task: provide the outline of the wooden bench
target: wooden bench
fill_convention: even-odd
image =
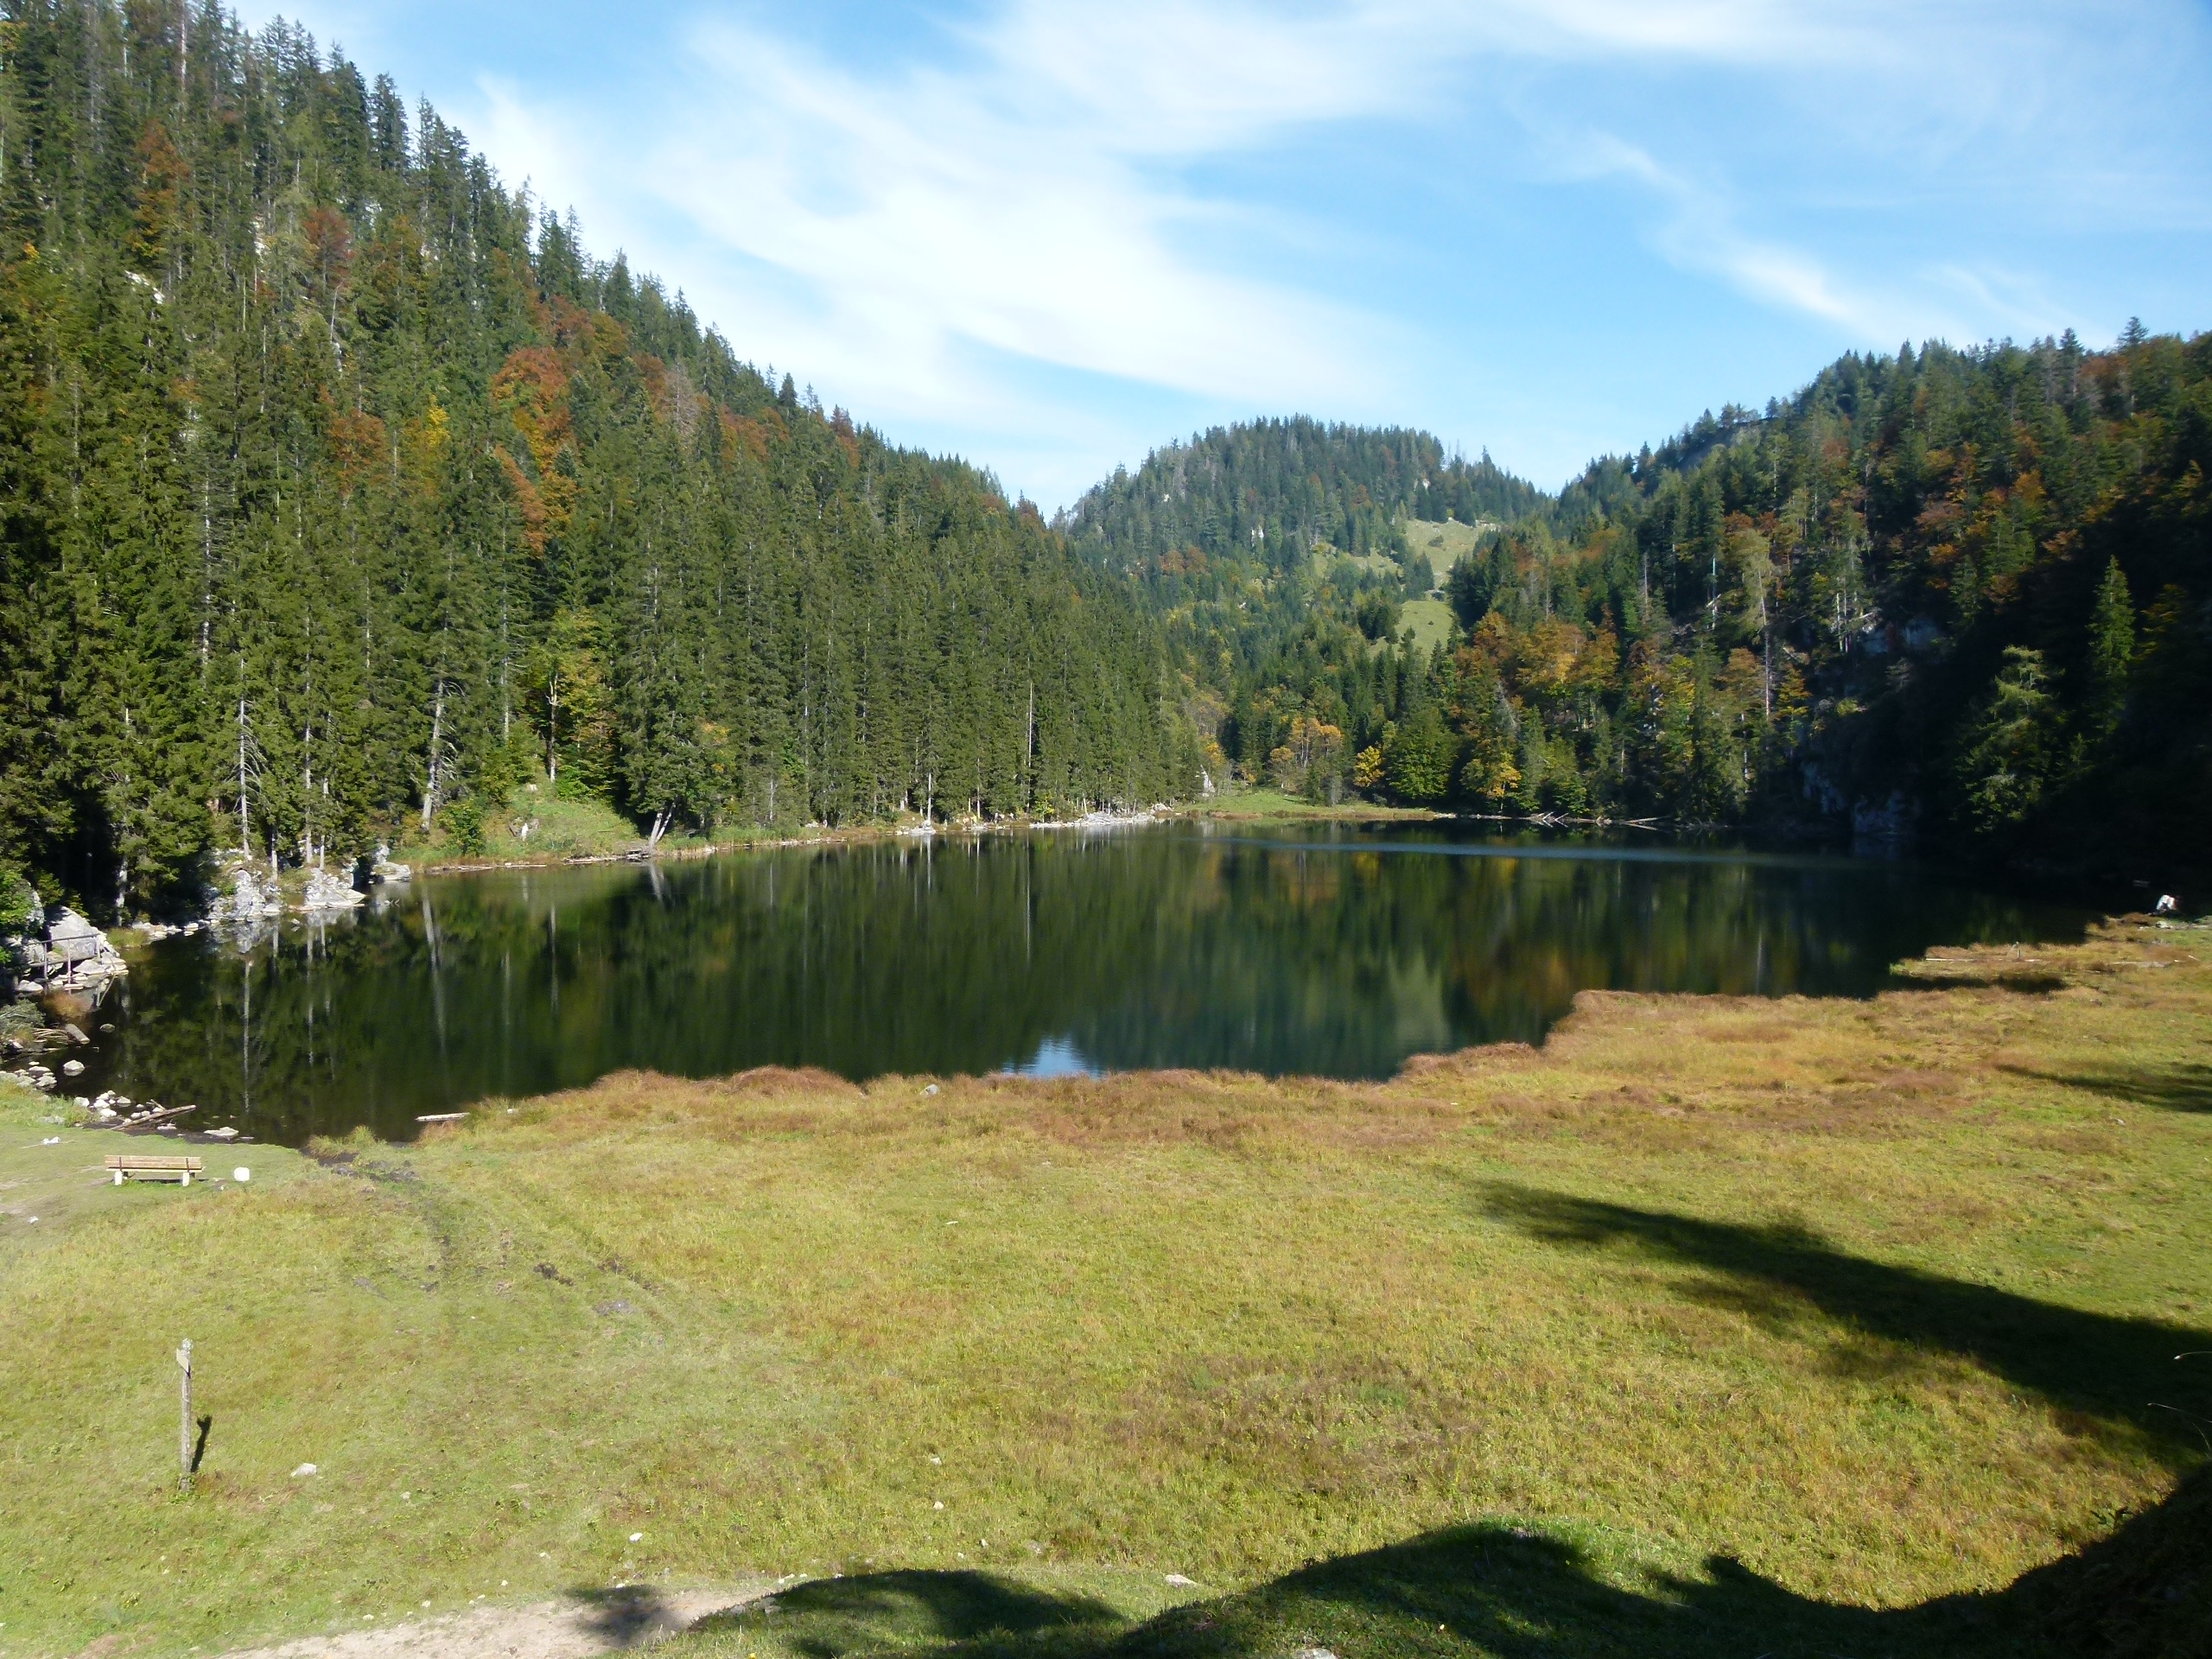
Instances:
[[[202,1160],[195,1156],[175,1156],[110,1154],[105,1159],[106,1167],[113,1173],[113,1184],[120,1185],[128,1179],[175,1181],[187,1185],[203,1171]]]

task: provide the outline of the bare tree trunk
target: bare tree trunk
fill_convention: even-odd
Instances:
[[[512,722],[512,654],[509,629],[509,601],[505,575],[505,545],[503,535],[500,610],[500,648],[501,744],[504,750],[509,742]]]
[[[315,862],[315,845],[313,823],[314,803],[314,781],[312,769],[312,716],[303,723],[302,748],[303,766],[302,778],[303,786],[302,842],[303,864]]]
[[[558,671],[556,664],[549,674],[548,696],[549,702],[549,726],[547,745],[547,771],[549,783],[557,782],[557,721],[559,704],[558,695]]]
[[[442,673],[435,683],[434,697],[434,719],[426,771],[426,785],[423,810],[423,824],[427,833],[437,807],[441,782],[442,718],[447,684]]]
[[[251,857],[248,748],[247,703],[242,690],[238,704],[238,779],[242,857]]]
[[[212,576],[212,509],[209,484],[203,474],[202,486],[203,546],[201,610],[199,645],[199,658],[203,683],[209,658],[213,607]]]

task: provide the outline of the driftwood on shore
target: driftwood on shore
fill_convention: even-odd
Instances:
[[[112,1127],[128,1130],[153,1127],[197,1109],[196,1104],[188,1104],[171,1108],[156,1107],[125,1116]]]

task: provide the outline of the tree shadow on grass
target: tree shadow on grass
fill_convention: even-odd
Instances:
[[[1835,1605],[1798,1594],[1721,1555],[1707,1558],[1700,1573],[1603,1564],[1573,1541],[1497,1523],[1451,1527],[1382,1548],[1322,1561],[1236,1594],[1187,1605],[1132,1625],[1106,1604],[979,1572],[899,1572],[810,1583],[752,1607],[704,1621],[680,1648],[688,1659],[746,1655],[771,1636],[779,1650],[822,1659],[925,1653],[939,1659],[1289,1659],[1323,1651],[1348,1659],[2212,1659],[2212,1471],[2198,1466],[2164,1503],[2129,1520],[2112,1535],[1999,1590],[1884,1610]],[[2076,1416],[2082,1432],[2130,1433],[2179,1471],[2202,1462],[2206,1370],[2176,1357],[2212,1349],[2212,1334],[2168,1322],[2101,1315],[1846,1254],[1804,1228],[1723,1224],[1497,1184],[1484,1188],[1486,1207],[1536,1236],[1568,1247],[1624,1247],[1711,1272],[1729,1298],[1788,1319],[1811,1307],[1840,1324],[1913,1348],[1960,1356]]]
[[[1830,1605],[1793,1594],[1723,1557],[1708,1561],[1704,1579],[1652,1573],[1618,1582],[1602,1576],[1586,1552],[1569,1541],[1495,1524],[1452,1527],[1382,1548],[1319,1563],[1234,1598],[1170,1611],[1104,1649],[1114,1656],[1172,1655],[1177,1659],[1225,1659],[1242,1655],[1294,1655],[1318,1649],[1345,1656],[1478,1654],[1514,1659],[1585,1655],[1589,1659],[1706,1659],[1707,1656],[1947,1655],[1961,1652],[1988,1616],[1971,1604],[1890,1612]]]
[[[979,1573],[894,1573],[810,1584],[759,1606],[706,1620],[677,1650],[687,1659],[744,1655],[767,1646],[820,1659],[925,1653],[940,1659],[1275,1659],[1326,1653],[1351,1659],[2164,1659],[2212,1651],[2212,1481],[2197,1475],[2158,1508],[2131,1519],[2113,1535],[1993,1593],[1952,1596],[1904,1608],[1871,1610],[1796,1595],[1726,1557],[1709,1557],[1700,1573],[1603,1567],[1576,1542],[1497,1523],[1450,1527],[1387,1547],[1322,1561],[1241,1592],[1180,1606],[1133,1625],[1103,1605]]]
[[[2159,1506],[2132,1517],[2113,1535],[1993,1592],[1955,1595],[1904,1608],[1873,1609],[1827,1603],[1792,1592],[1724,1556],[1708,1557],[1700,1575],[1644,1570],[1607,1574],[1575,1543],[1494,1524],[1450,1528],[1376,1550],[1321,1562],[1239,1595],[1173,1610],[1096,1649],[1103,1659],[1224,1659],[1244,1655],[1292,1655],[1318,1648],[1361,1659],[1483,1655],[1506,1659],[1707,1659],[1711,1655],[1773,1659],[1998,1659],[1998,1656],[2065,1656],[2069,1659],[2171,1659],[2212,1654],[2212,1475],[2200,1471]]]
[[[1596,1248],[1616,1243],[1723,1275],[1724,1282],[1699,1291],[1784,1320],[1808,1304],[1833,1320],[1907,1347],[1960,1356],[2076,1417],[2084,1431],[2133,1430],[2176,1469],[2192,1464],[2212,1449],[2212,1369],[2177,1357],[2212,1348],[2212,1332],[2167,1321],[2088,1313],[1987,1286],[1867,1260],[1836,1249],[1812,1230],[1784,1224],[1762,1227],[1699,1219],[1496,1183],[1484,1189],[1486,1208],[1541,1239]]]
[[[1886,989],[1902,992],[1923,991],[1936,992],[1961,989],[1999,989],[2022,995],[2045,996],[2066,988],[2070,982],[2058,974],[2021,971],[1952,971],[1930,970],[1923,964],[1916,964],[1916,971],[1906,973],[1892,970]]]
[[[746,1628],[772,1631],[780,1648],[818,1659],[905,1649],[934,1649],[955,1643],[1014,1643],[1024,1652],[1097,1639],[1127,1627],[1125,1619],[1111,1605],[1086,1596],[1056,1592],[1000,1575],[977,1571],[897,1571],[809,1581],[758,1605],[714,1616],[696,1627],[702,1637],[732,1637]]]
[[[2094,1072],[2070,1075],[2040,1071],[2018,1065],[2002,1065],[1999,1069],[2012,1075],[2094,1093],[2121,1103],[2182,1112],[2212,1112],[2212,1065],[2186,1064],[2168,1068],[2120,1072]]]
[[[686,1629],[686,1619],[657,1590],[644,1585],[607,1589],[579,1588],[569,1592],[588,1609],[582,1621],[588,1630],[610,1648],[621,1649],[635,1647]]]

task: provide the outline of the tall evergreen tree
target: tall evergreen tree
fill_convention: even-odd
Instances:
[[[656,281],[592,258],[574,221],[531,211],[442,118],[281,23],[253,35],[216,6],[141,8],[107,0],[4,0],[0,75],[0,857],[108,916],[189,901],[216,855],[345,865],[383,838],[478,823],[528,777],[607,803],[655,839],[676,827],[860,821],[903,810],[1007,813],[1160,798],[1194,777],[1173,726],[1156,625],[978,472],[902,449],[756,372]]]

